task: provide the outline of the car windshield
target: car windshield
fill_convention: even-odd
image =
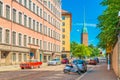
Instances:
[[[59,61],[59,59],[54,59],[51,61]]]
[[[76,63],[79,64],[83,64],[83,61],[81,60],[74,60],[73,63],[76,64]]]

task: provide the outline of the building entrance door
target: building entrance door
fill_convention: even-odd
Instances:
[[[40,61],[42,61],[42,54],[40,54]]]
[[[5,51],[1,51],[1,63],[2,65],[6,65],[6,64],[8,60],[7,61],[7,57],[9,53],[10,52]]]

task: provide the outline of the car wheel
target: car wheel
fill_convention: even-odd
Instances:
[[[23,67],[20,69],[25,69]]]
[[[38,68],[40,68],[40,65],[38,65]]]
[[[69,73],[69,71],[65,69],[62,71],[65,73]]]
[[[87,68],[86,67],[85,72],[87,72]]]

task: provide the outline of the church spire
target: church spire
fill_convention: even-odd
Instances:
[[[88,33],[85,21],[85,8],[84,11],[84,16],[83,20],[84,18],[83,27],[83,33]]]

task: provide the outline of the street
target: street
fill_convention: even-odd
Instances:
[[[48,66],[42,67],[38,69],[34,69],[30,70],[32,69],[27,69],[15,71],[12,71],[0,72],[0,80],[75,80],[81,76],[76,73],[65,74],[63,73],[63,69],[65,65],[61,64],[63,65],[52,66]],[[94,67],[95,66],[89,65],[88,66],[88,72],[89,70],[90,69]]]

